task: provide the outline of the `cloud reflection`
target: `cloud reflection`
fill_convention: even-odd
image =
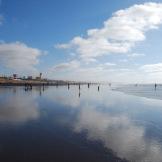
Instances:
[[[0,122],[18,123],[26,122],[30,120],[33,120],[38,118],[40,114],[38,110],[38,105],[33,99],[29,97],[19,96],[15,95],[16,96],[8,96],[7,100],[1,100],[0,115]]]
[[[65,89],[64,89],[65,87],[61,88],[63,87],[58,87],[60,88],[56,89],[57,93],[53,93],[53,89],[48,89],[48,93],[44,94],[45,98],[46,98],[54,103],[59,103],[59,104],[69,108],[69,107],[74,108],[75,108],[79,107],[80,103],[80,98],[79,100],[78,94],[79,92],[78,87],[72,86],[71,85],[70,90],[65,91]],[[68,90],[68,87],[66,87],[67,88]]]
[[[161,104],[162,101],[153,100],[130,95],[124,94],[120,92],[103,90],[104,88],[103,86],[99,94],[96,90],[96,86],[88,90],[82,87],[82,96],[80,101],[76,95],[76,89],[70,89],[70,91],[65,92],[62,88],[54,94],[51,93],[46,97],[55,103],[59,103],[67,108],[74,110],[73,116],[66,120],[63,124],[70,125],[75,133],[87,132],[87,139],[94,141],[101,141],[106,148],[110,149],[117,154],[118,157],[126,159],[133,162],[141,162],[145,161],[150,162],[161,162],[162,158],[161,156],[162,152],[161,141],[160,143],[161,138],[156,138],[156,134],[152,133],[151,137],[148,130],[155,131],[159,131],[160,126],[156,120],[158,117],[160,121],[160,117],[162,113]],[[152,124],[150,129],[150,124]],[[156,118],[153,117],[156,116]],[[70,119],[73,118],[73,120]]]
[[[74,125],[74,131],[78,133],[79,133],[86,130],[87,132],[87,138],[90,140],[98,140],[102,141],[102,142],[106,148],[112,149],[117,155],[118,156],[122,158],[126,158],[128,160],[138,162],[144,161],[153,162],[161,162],[162,160],[161,153],[162,155],[162,149],[157,140],[147,138],[145,135],[145,129],[143,126],[139,126],[132,122],[127,116],[128,115],[111,115],[107,113],[101,112],[93,108],[89,107],[84,107],[86,108],[82,109],[78,116],[78,120],[77,121]]]

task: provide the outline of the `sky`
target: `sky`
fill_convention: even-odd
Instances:
[[[0,0],[0,75],[11,75],[16,72],[20,76],[27,76],[29,75],[38,76],[41,71],[44,78],[69,80],[84,81],[103,81],[112,82],[135,83],[162,83],[162,0],[151,0],[153,1],[140,0],[54,0]]]

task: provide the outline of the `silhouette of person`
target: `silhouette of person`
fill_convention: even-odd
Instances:
[[[156,82],[155,85],[155,91],[157,87],[157,86]]]

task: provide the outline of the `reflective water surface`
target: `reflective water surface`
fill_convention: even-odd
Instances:
[[[99,92],[97,86],[94,85],[89,88],[86,86],[81,86],[80,92],[77,86],[70,86],[69,88],[65,86],[59,87],[35,87],[31,90],[25,92],[24,87],[0,87],[0,161],[5,162],[37,162],[35,161],[44,162],[65,162],[128,162],[162,162],[162,100],[141,97],[130,95],[120,92],[110,90],[108,86],[100,86]]]

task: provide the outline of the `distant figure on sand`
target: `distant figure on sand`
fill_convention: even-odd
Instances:
[[[155,85],[155,91],[157,87],[157,86],[156,82]]]
[[[29,84],[25,83],[25,91],[30,90],[32,90],[32,84]]]
[[[98,92],[100,88],[98,85]]]

